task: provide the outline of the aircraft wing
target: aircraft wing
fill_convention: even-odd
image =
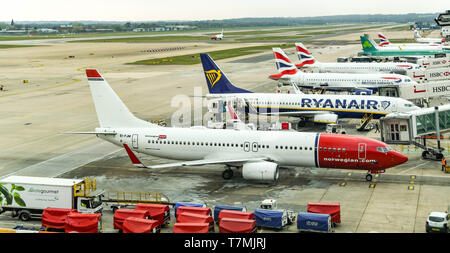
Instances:
[[[115,135],[118,133],[114,132],[63,132],[60,134],[79,134],[96,135],[100,134],[103,135]]]
[[[253,156],[236,158],[216,158],[196,160],[192,161],[180,162],[151,166],[147,166],[142,163],[128,146],[127,144],[123,144],[124,147],[128,154],[133,165],[137,167],[154,169],[161,168],[165,168],[183,166],[198,166],[212,164],[221,164],[238,163],[242,163],[260,161],[267,161],[272,160],[268,157],[263,156],[257,157]]]

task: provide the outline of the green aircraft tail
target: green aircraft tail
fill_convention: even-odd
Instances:
[[[370,40],[370,39],[365,36],[360,36],[360,38],[363,50],[365,52],[377,51],[376,45],[374,45],[374,42]]]

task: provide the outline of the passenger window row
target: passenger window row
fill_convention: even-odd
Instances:
[[[293,146],[275,146],[275,149],[284,149],[288,150],[286,149],[295,150],[313,150],[313,148],[311,147],[303,147],[299,146],[301,147]]]
[[[319,151],[327,151],[332,152],[330,151],[337,152],[335,151],[340,152],[346,152],[346,148],[341,148],[343,149],[339,148],[323,147],[324,148],[320,147],[319,146]]]
[[[177,145],[181,145],[200,146],[214,146],[233,147],[244,147],[244,144],[230,143],[223,143],[201,142],[181,141],[170,141],[152,140],[148,140],[148,143],[156,144]],[[270,148],[270,146],[268,145],[258,145],[258,148]]]

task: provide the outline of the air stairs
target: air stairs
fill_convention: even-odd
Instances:
[[[366,113],[361,120],[361,122],[360,127],[356,130],[361,131],[368,131],[371,129],[366,129],[366,127],[370,122],[373,118],[373,114],[369,113],[370,114]]]

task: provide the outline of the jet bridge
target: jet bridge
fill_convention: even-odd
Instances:
[[[450,104],[437,107],[421,109],[405,113],[391,113],[380,119],[381,140],[386,143],[393,144],[414,145],[423,149],[422,157],[426,159],[433,159],[438,160],[442,159],[442,153],[443,149],[440,144],[440,137],[442,132],[450,131]],[[431,135],[438,136],[437,141],[437,147],[427,147],[427,136]]]

